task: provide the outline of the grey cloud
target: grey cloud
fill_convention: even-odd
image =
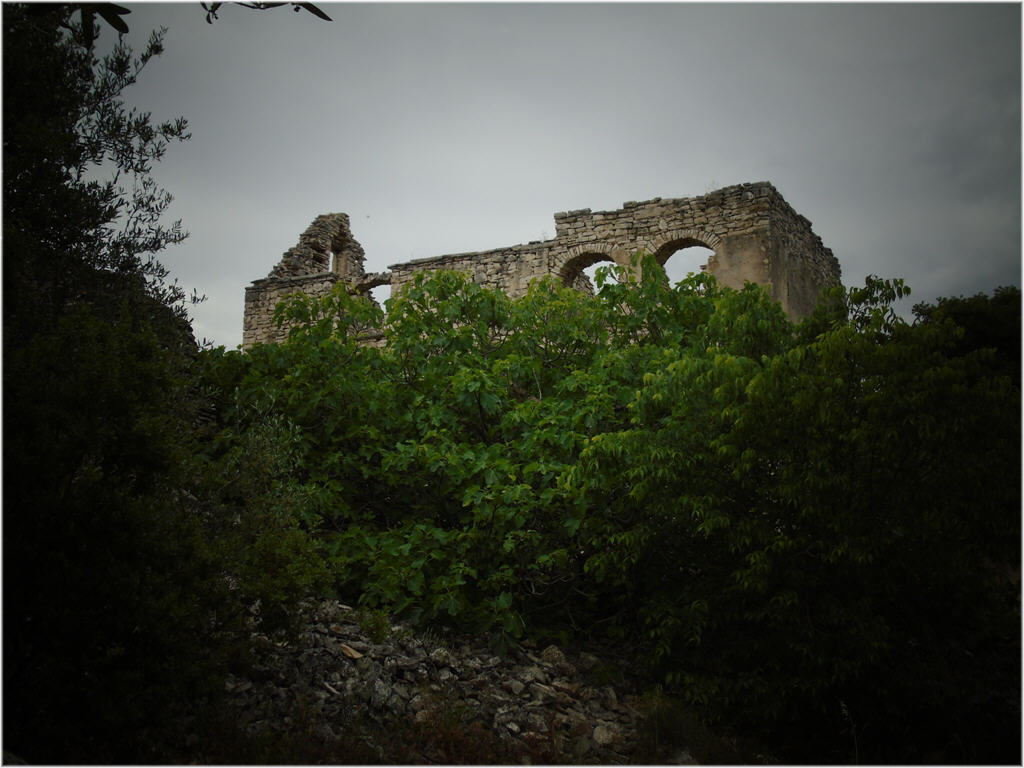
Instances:
[[[240,341],[243,286],[264,275],[319,212],[347,211],[373,270],[407,258],[500,246],[553,235],[552,213],[569,208],[617,208],[624,200],[691,195],[741,181],[771,180],[840,258],[848,283],[870,272],[907,278],[918,300],[1020,282],[1020,7],[1015,5],[655,4],[331,4],[331,24],[283,9],[261,13],[227,6],[212,27],[195,5],[134,5],[132,37],[141,39],[147,26],[169,25],[167,52],[147,71],[133,97],[158,117],[182,113],[192,122],[194,139],[169,153],[157,176],[177,198],[174,209],[194,235],[164,258],[183,282],[214,297],[197,311],[197,333],[232,347]]]

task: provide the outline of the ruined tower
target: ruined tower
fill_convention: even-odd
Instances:
[[[363,269],[364,251],[351,234],[348,217],[342,213],[320,215],[264,279],[257,280],[246,289],[242,347],[282,340],[286,334],[272,326],[273,306],[286,294],[298,291],[322,296],[337,282],[344,281],[359,293],[389,283],[395,293],[420,270],[451,269],[468,273],[476,282],[500,288],[513,297],[524,294],[533,279],[554,274],[566,284],[582,288],[590,283],[582,270],[601,261],[627,266],[636,252],[651,253],[662,266],[677,250],[700,245],[715,252],[704,268],[723,285],[740,289],[746,281],[765,285],[793,320],[809,315],[826,285],[839,283],[841,273],[838,261],[812,230],[810,221],[796,213],[769,182],[734,185],[696,197],[627,202],[615,211],[574,210],[555,214],[555,238],[485,251],[445,255],[390,265],[389,272],[366,274]]]

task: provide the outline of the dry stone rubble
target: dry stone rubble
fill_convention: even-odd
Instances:
[[[444,642],[417,635],[403,625],[393,625],[388,638],[376,643],[359,623],[356,611],[336,601],[325,601],[309,606],[310,621],[294,643],[280,643],[258,634],[254,636],[261,660],[252,678],[228,677],[225,686],[239,722],[249,734],[280,727],[300,703],[311,713],[323,739],[341,739],[357,718],[366,718],[386,728],[390,722],[425,722],[440,707],[461,707],[494,733],[513,755],[528,755],[531,745],[557,743],[562,752],[583,763],[626,764],[636,746],[635,735],[640,715],[634,689],[594,683],[593,673],[601,662],[591,653],[569,655],[553,644],[540,650],[514,646],[506,655],[493,654],[483,639],[466,637]],[[431,762],[431,755],[422,755],[423,762]]]

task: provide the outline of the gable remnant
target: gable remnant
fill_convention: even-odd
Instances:
[[[339,281],[362,294],[379,285],[390,285],[394,296],[418,271],[447,269],[465,272],[476,282],[499,288],[513,298],[524,294],[534,279],[553,274],[566,284],[588,292],[593,289],[583,270],[597,262],[611,262],[628,267],[635,252],[651,253],[661,266],[678,250],[699,245],[715,252],[704,269],[727,287],[740,288],[748,281],[766,286],[791,319],[800,319],[812,312],[823,288],[840,282],[841,271],[837,259],[812,230],[810,221],[795,212],[770,182],[759,182],[731,186],[697,197],[625,202],[619,210],[594,212],[584,209],[555,213],[555,238],[485,251],[443,255],[390,265],[387,272],[366,274],[363,249],[351,234],[348,216],[342,213],[319,215],[266,278],[254,281],[245,291],[243,347],[284,340],[288,330],[275,328],[272,315],[277,302],[290,292],[324,295]]]

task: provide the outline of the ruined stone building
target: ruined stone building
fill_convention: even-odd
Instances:
[[[582,270],[601,261],[628,266],[635,252],[651,253],[662,266],[677,250],[700,245],[715,252],[703,268],[725,286],[740,288],[748,281],[764,285],[793,320],[811,313],[824,286],[840,282],[840,263],[813,232],[809,221],[795,212],[771,183],[761,182],[731,186],[697,197],[627,202],[615,211],[574,210],[555,214],[555,238],[483,251],[438,256],[391,265],[388,272],[365,273],[363,250],[352,234],[346,213],[319,215],[265,278],[256,280],[246,289],[242,347],[285,339],[287,329],[277,329],[272,321],[276,303],[289,292],[324,295],[338,282],[348,283],[353,291],[366,293],[376,286],[390,285],[394,296],[417,271],[447,269],[468,273],[476,282],[500,288],[514,298],[525,293],[532,279],[553,274],[566,284],[590,291],[590,281]]]

